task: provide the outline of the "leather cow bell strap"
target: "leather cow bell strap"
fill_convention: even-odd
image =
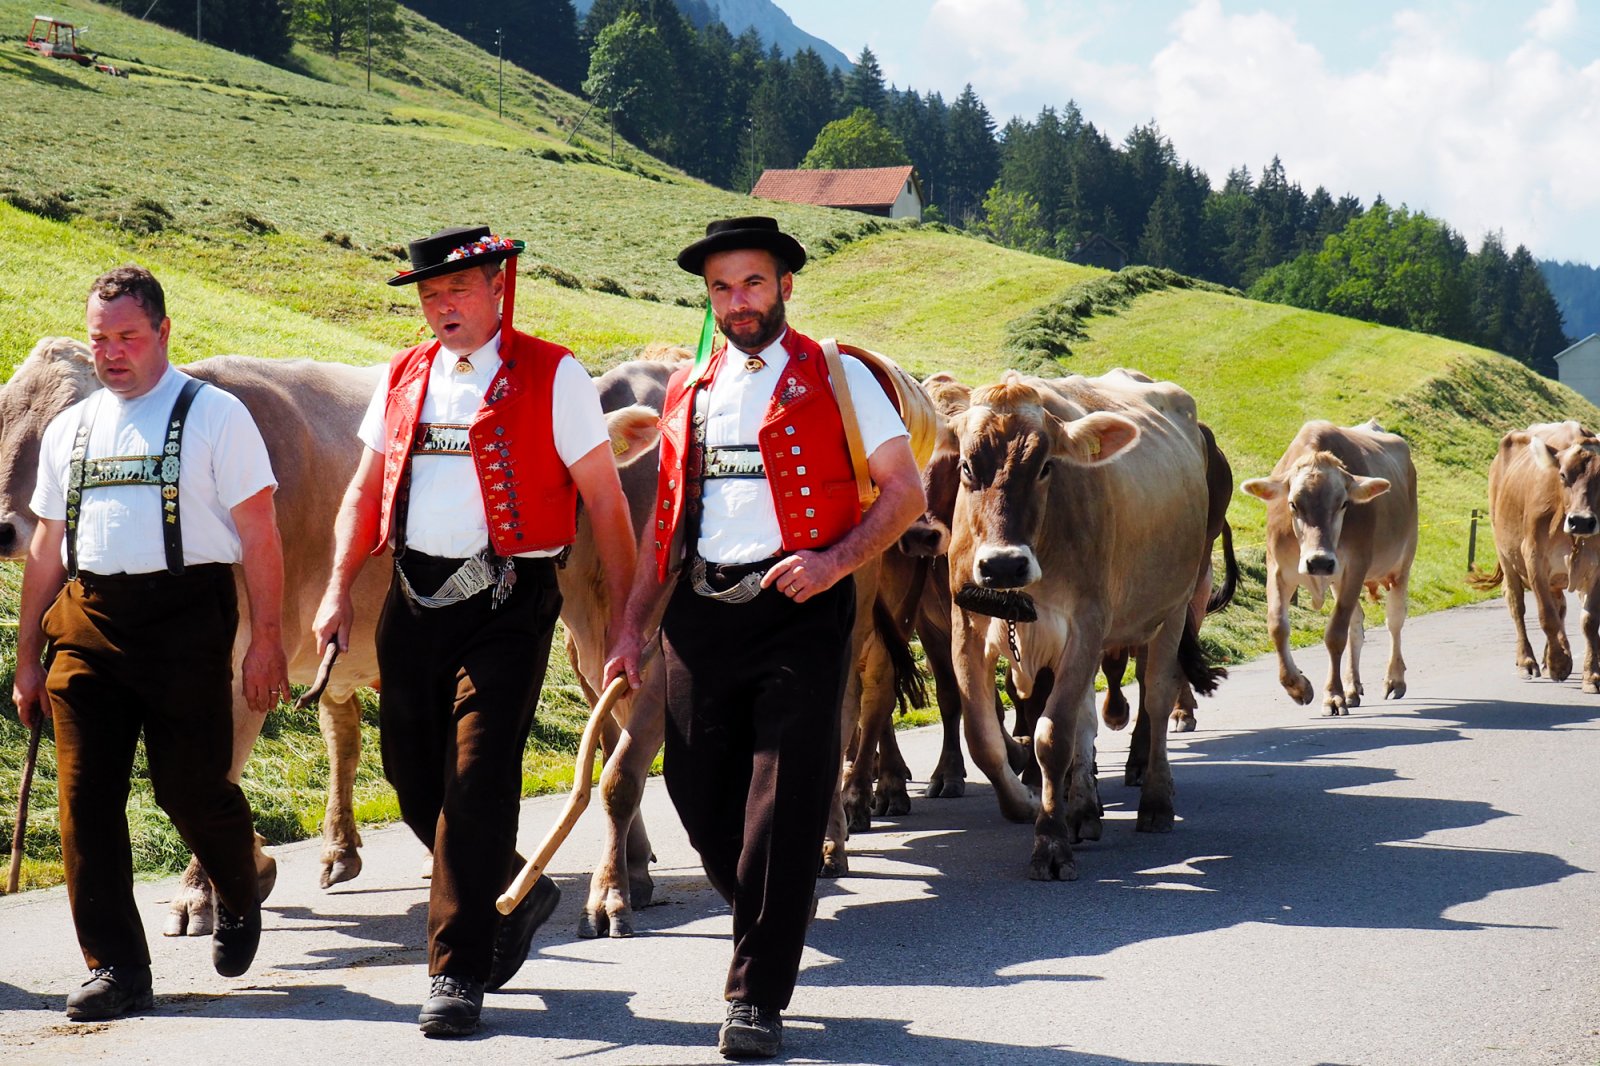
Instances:
[[[878,491],[870,479],[865,448],[837,339],[829,337],[821,342],[833,389],[843,422],[851,464],[854,473],[861,510],[865,512],[877,498]]]

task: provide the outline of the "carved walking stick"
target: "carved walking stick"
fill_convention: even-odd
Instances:
[[[7,893],[15,893],[19,886],[30,789],[35,768],[42,729],[42,716],[37,718],[31,730],[30,740],[19,791],[17,811],[14,826],[10,865],[7,886]]]
[[[513,911],[535,884],[549,862],[576,824],[590,801],[593,785],[592,763],[604,721],[618,700],[629,691],[627,676],[619,676],[610,683],[596,703],[581,738],[575,765],[573,789],[560,816],[508,888],[497,900],[496,906],[500,914],[507,915]],[[642,674],[656,645],[652,643],[641,656],[638,668]]]

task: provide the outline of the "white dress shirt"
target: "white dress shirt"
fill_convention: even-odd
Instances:
[[[698,552],[708,563],[729,564],[756,562],[777,554],[782,546],[782,535],[769,481],[763,478],[709,478],[705,480]],[[697,399],[706,415],[706,447],[752,446],[758,444],[758,433],[789,358],[780,338],[759,353],[765,367],[752,372],[744,367],[748,355],[730,345],[709,387]],[[909,435],[889,398],[868,367],[853,356],[841,354],[866,453],[869,457],[883,442]]]
[[[407,547],[442,558],[465,558],[479,553],[490,544],[481,487],[470,455],[418,454],[413,456],[405,535]],[[442,346],[433,360],[419,421],[423,423],[469,427],[482,408],[486,392],[501,367],[499,332],[486,344],[470,355],[471,373],[454,370],[459,357]],[[574,357],[563,357],[555,371],[551,415],[556,451],[568,467],[610,438],[597,391],[589,375]],[[387,375],[378,383],[358,433],[364,446],[381,455],[387,451],[383,417],[388,394]],[[560,549],[520,553],[526,557],[554,556]]]

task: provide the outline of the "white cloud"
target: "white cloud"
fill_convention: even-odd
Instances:
[[[1577,28],[1579,21],[1579,14],[1576,0],[1552,0],[1549,4],[1537,12],[1526,22],[1526,27],[1532,36],[1543,42],[1550,43],[1557,42]]]

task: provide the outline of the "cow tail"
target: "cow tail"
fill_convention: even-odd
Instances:
[[[1497,559],[1497,564],[1492,573],[1486,574],[1480,571],[1474,570],[1468,574],[1468,583],[1480,591],[1487,591],[1500,586],[1504,578],[1503,567]]]
[[[873,611],[875,629],[885,648],[893,670],[896,704],[902,712],[910,708],[923,708],[927,706],[926,685],[912,654],[907,636],[902,635],[889,610],[881,600],[874,600]]]
[[[1213,666],[1208,662],[1203,648],[1198,639],[1198,631],[1196,625],[1186,612],[1183,631],[1178,650],[1178,664],[1182,672],[1196,692],[1203,695],[1210,695],[1214,693],[1220,681],[1229,675],[1225,667]]]
[[[1225,519],[1221,531],[1224,565],[1224,580],[1221,586],[1213,589],[1212,593],[1206,604],[1206,614],[1210,615],[1226,607],[1233,601],[1239,578],[1239,569],[1233,546],[1231,526]]]

